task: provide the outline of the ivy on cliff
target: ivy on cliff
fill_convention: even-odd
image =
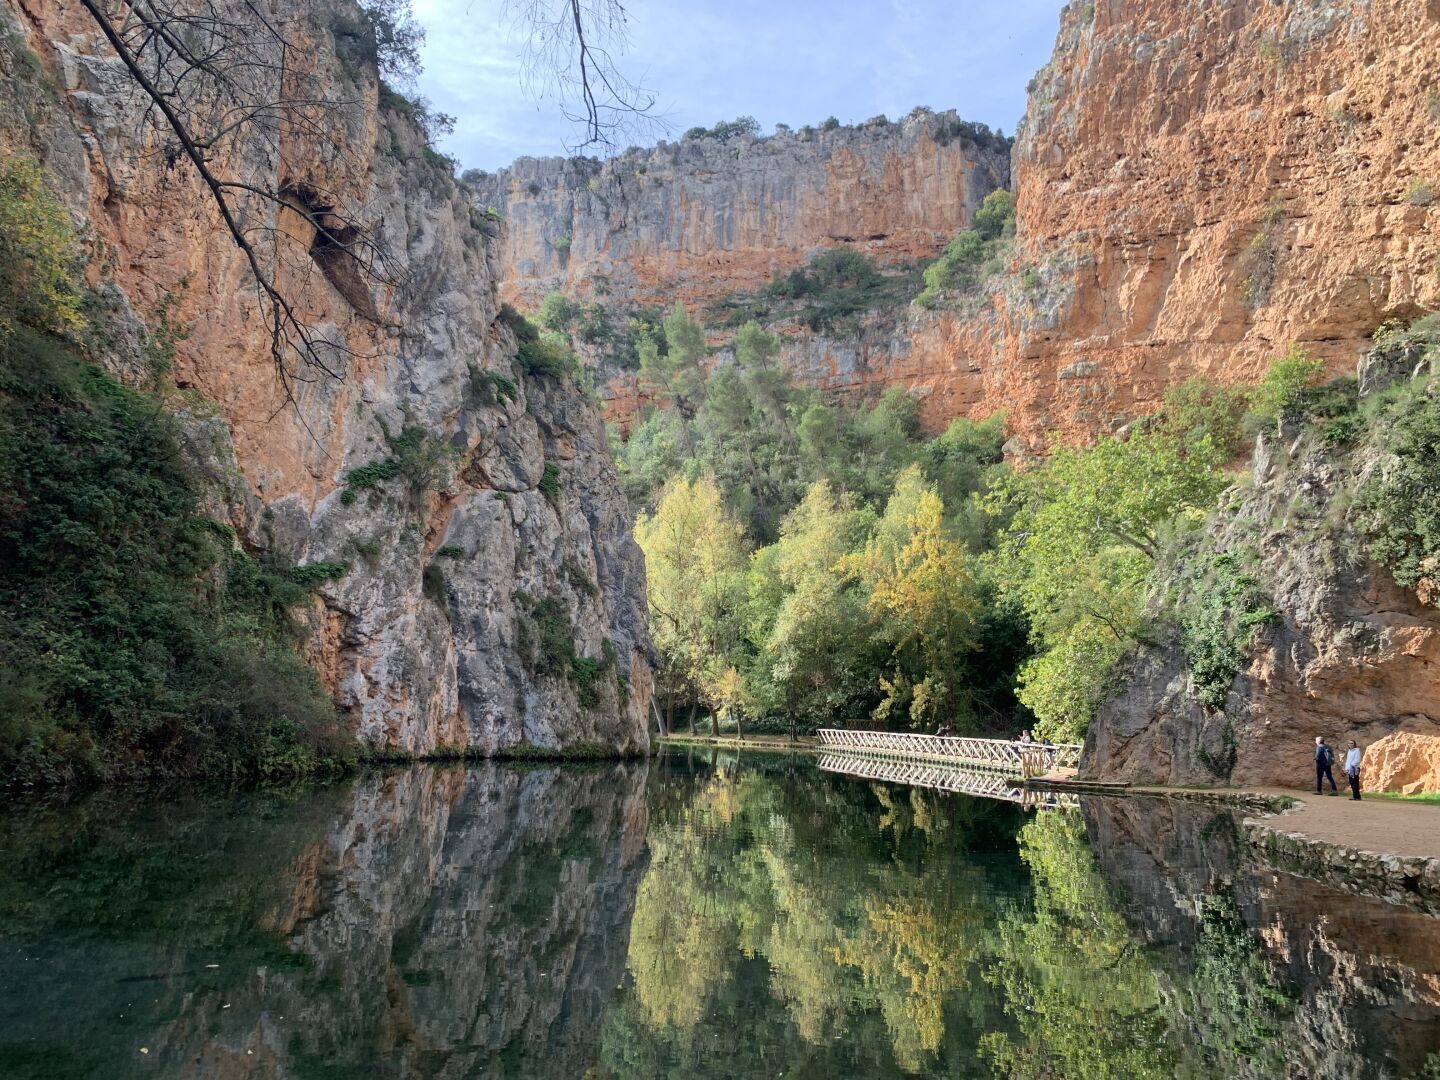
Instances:
[[[295,570],[236,550],[230,529],[202,516],[195,479],[181,454],[174,423],[159,400],[122,386],[57,333],[78,329],[78,283],[69,275],[75,259],[61,211],[30,169],[10,161],[0,197],[0,307],[11,319],[0,339],[0,784],[68,781],[148,774],[296,775],[344,762],[350,752],[332,704],[295,650],[298,632],[289,610],[308,599],[310,585],[344,571],[337,563]]]

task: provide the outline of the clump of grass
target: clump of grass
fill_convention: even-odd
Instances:
[[[1436,201],[1436,191],[1434,185],[1429,181],[1422,178],[1417,178],[1408,185],[1405,191],[1405,198],[1412,205],[1419,207],[1428,207]]]
[[[541,477],[537,485],[538,489],[552,505],[558,508],[560,496],[560,472],[558,466],[551,462],[546,462],[543,468]]]
[[[290,578],[302,587],[315,588],[327,581],[340,579],[348,572],[349,562],[318,562],[294,567],[290,571]]]
[[[469,367],[469,381],[471,390],[480,401],[489,404],[497,404],[515,400],[518,396],[518,387],[514,380],[499,372],[481,369],[472,363]]]

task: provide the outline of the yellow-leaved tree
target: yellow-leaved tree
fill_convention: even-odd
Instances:
[[[906,712],[913,724],[927,724],[954,717],[967,659],[976,646],[975,621],[979,606],[965,545],[945,532],[943,503],[932,487],[926,484],[917,465],[902,471],[885,512],[862,553],[845,560],[845,566],[860,577],[869,590],[867,606],[893,651],[892,673],[880,681],[886,695],[875,712],[878,719]]]
[[[727,510],[713,476],[702,476],[692,481],[682,476],[674,478],[663,490],[653,515],[642,514],[635,525],[635,536],[646,557],[651,634],[661,658],[656,685],[666,703],[666,730],[672,726],[676,704],[689,704],[692,723],[699,704],[711,709],[712,728],[717,735],[720,708],[734,709],[739,699],[730,673],[741,639],[747,556],[741,526]]]

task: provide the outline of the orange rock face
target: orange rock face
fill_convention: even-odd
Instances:
[[[1397,792],[1405,794],[1440,791],[1440,737],[1406,733],[1396,733],[1385,737],[1365,748],[1362,764],[1362,790],[1374,792]]]
[[[636,309],[669,307],[678,299],[703,320],[716,301],[759,292],[776,274],[791,271],[826,249],[849,246],[891,269],[926,263],[967,226],[984,196],[1009,182],[1009,156],[1006,142],[947,113],[916,112],[904,120],[817,131],[782,132],[763,139],[687,140],[627,154],[602,164],[586,159],[523,159],[495,175],[475,181],[474,204],[501,217],[500,297],[532,311],[553,291],[600,304],[620,331]],[[784,360],[801,379],[838,394],[877,394],[894,381],[913,383],[924,393],[928,373],[908,369],[907,309],[874,312],[859,335],[832,338],[783,321]],[[599,350],[581,344],[582,355],[597,366],[608,418],[625,428],[645,403],[631,372],[608,362]],[[723,349],[734,332],[712,325],[711,344]]]
[[[1051,431],[1076,439],[1108,431],[1155,407],[1167,387],[1199,374],[1233,382],[1253,380],[1294,342],[1339,371],[1350,369],[1378,324],[1440,306],[1440,93],[1432,86],[1440,42],[1440,6],[1430,0],[1340,0],[1324,5],[1202,3],[1198,0],[1104,0],[1065,6],[1054,57],[1036,77],[1010,166],[1018,207],[1018,242],[1010,273],[977,315],[911,310],[886,332],[837,343],[801,332],[787,342],[786,360],[802,379],[837,392],[871,394],[898,384],[918,394],[927,427],[1004,409],[1010,429],[1038,449]],[[684,143],[595,169],[525,159],[493,180],[476,201],[496,203],[507,219],[501,294],[530,305],[557,287],[578,295],[700,304],[755,286],[818,247],[851,242],[889,262],[932,255],[967,222],[982,177],[995,187],[1003,171],[923,135],[860,128],[830,151],[807,150],[824,168],[798,166],[799,136],[726,145]],[[624,419],[636,400],[617,384],[609,412]],[[605,187],[622,173],[628,184],[624,201]]]
[[[704,304],[764,285],[774,273],[801,265],[816,251],[844,244],[863,250],[884,265],[929,258],[967,224],[983,196],[1008,181],[1008,160],[998,140],[959,133],[954,114],[915,114],[901,122],[782,133],[763,139],[693,139],[630,153],[602,164],[589,159],[521,158],[511,167],[476,182],[475,203],[495,209],[503,219],[500,296],[533,308],[546,293],[557,290],[613,303]]]
[[[174,344],[170,401],[210,513],[231,525],[243,546],[296,564],[343,563],[347,571],[317,588],[305,651],[360,740],[381,748],[416,752],[580,743],[644,750],[651,683],[642,560],[597,413],[570,381],[524,379],[514,366],[514,336],[498,324],[493,239],[451,179],[434,169],[414,120],[381,105],[377,71],[343,61],[335,27],[361,17],[349,0],[313,0],[235,9],[236,54],[221,52],[237,98],[212,87],[226,120],[208,156],[261,266],[308,334],[314,350],[283,349],[289,387],[277,376],[271,333],[249,263],[226,228],[209,191],[90,16],[74,0],[0,1],[0,31],[29,47],[33,62],[14,64],[0,108],[0,150],[32,155],[84,233],[98,312],[91,317],[92,355],[122,378],[152,383],[146,343],[162,312],[186,334]],[[530,619],[517,594],[559,602],[579,653],[622,676],[600,680],[597,705],[580,709],[573,680],[540,674],[519,644]],[[364,466],[397,461],[404,432],[415,468],[356,493],[350,477]],[[282,20],[289,50],[278,62],[274,35],[256,31],[261,9]],[[185,97],[203,125],[207,97]],[[258,106],[264,122],[230,122]],[[317,244],[317,223],[338,237]],[[357,227],[335,228],[349,210]]]
[[[1440,5],[1422,0],[1370,3],[1209,5],[1193,0],[1110,0],[1066,6],[1054,58],[1035,80],[1013,160],[1020,244],[1015,270],[1033,269],[1041,281],[1029,299],[1000,304],[980,319],[927,326],[914,336],[906,384],[929,390],[938,416],[1006,409],[1011,428],[1037,442],[1051,429],[1077,437],[1112,428],[1156,405],[1165,388],[1199,373],[1230,382],[1253,379],[1294,342],[1340,371],[1352,368],[1373,329],[1389,318],[1410,318],[1440,303],[1440,204],[1440,106],[1433,82],[1440,41]]]

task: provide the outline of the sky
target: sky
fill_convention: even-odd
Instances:
[[[939,110],[955,108],[962,117],[1013,133],[1024,108],[1026,82],[1048,60],[1058,27],[1061,0],[627,0],[631,40],[617,64],[625,75],[656,94],[656,112],[668,120],[672,141],[688,128],[746,115],[755,116],[767,134],[780,122],[795,128],[834,116],[848,124],[882,114],[896,120],[920,104]],[[577,134],[553,100],[538,100],[522,86],[517,35],[505,16],[504,0],[412,0],[415,16],[428,32],[418,90],[438,110],[456,117],[455,129],[439,146],[463,167],[495,170],[522,156],[564,155]],[[625,140],[648,146],[666,134]]]

